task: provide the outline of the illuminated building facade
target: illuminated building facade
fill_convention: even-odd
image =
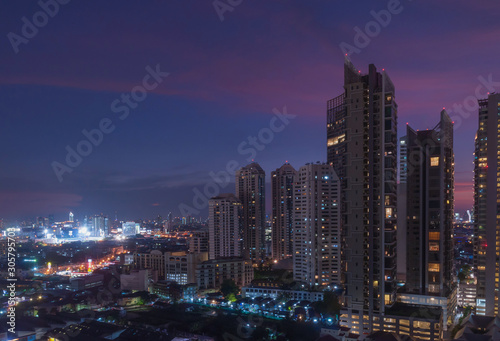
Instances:
[[[209,259],[213,259],[225,257],[241,257],[240,219],[241,209],[241,204],[234,194],[222,194],[209,200]]]
[[[490,94],[487,99],[479,100],[479,125],[475,140],[474,175],[474,210],[473,214],[474,226],[474,266],[477,283],[476,314],[493,316],[499,314],[499,293],[500,235],[500,144],[500,94]]]
[[[379,72],[373,64],[369,65],[369,74],[363,74],[354,67],[347,57],[344,68],[344,93],[327,102],[327,160],[334,168],[340,180],[342,201],[342,266],[344,274],[343,282],[346,290],[344,304],[340,320],[341,325],[352,328],[352,332],[359,334],[368,333],[381,328],[381,321],[373,318],[383,314],[386,308],[392,306],[396,299],[396,203],[397,191],[396,187],[397,163],[397,105],[395,101],[395,88],[385,71]]]
[[[236,196],[240,201],[242,205],[242,212],[241,216],[242,220],[243,240],[243,256],[255,262],[259,262],[264,258],[265,246],[265,176],[265,172],[258,163],[252,163],[236,171]]]
[[[452,271],[453,257],[453,244],[452,240],[454,208],[454,165],[453,142],[453,124],[447,113],[443,109],[440,122],[434,129],[417,131],[407,125],[408,157],[407,206],[407,231],[408,241],[406,249],[407,267],[407,276],[406,285],[408,291],[425,295],[434,295],[447,296],[453,287]]]
[[[434,129],[416,131],[407,125],[407,148],[408,160],[407,164],[406,223],[407,234],[406,253],[399,256],[406,257],[406,280],[405,293],[414,296],[417,304],[420,298],[431,296],[435,302],[444,300],[451,303],[443,305],[446,310],[443,315],[445,319],[443,327],[446,332],[448,326],[453,324],[456,311],[456,284],[453,277],[453,242],[454,196],[454,163],[453,140],[453,123],[444,109],[440,115],[440,121]]]
[[[300,168],[294,188],[294,199],[293,254],[293,270],[294,280],[306,283],[310,286],[327,286],[331,284],[339,284],[341,280],[340,275],[341,269],[340,234],[340,185],[339,180],[331,164],[308,164]]]
[[[272,259],[278,261],[287,258],[292,257],[293,243],[292,229],[293,227],[293,187],[297,177],[297,171],[289,164],[287,163],[282,166],[271,173],[272,205],[272,236],[271,240],[272,246]]]

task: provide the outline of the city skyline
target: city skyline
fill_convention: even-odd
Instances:
[[[376,20],[372,12],[379,13],[387,8],[387,3],[374,4],[366,1],[356,4],[254,3],[244,3],[225,13],[223,22],[211,3],[190,6],[157,3],[136,5],[113,2],[101,4],[98,12],[76,1],[61,5],[57,14],[26,43],[19,44],[17,54],[7,36],[0,46],[3,58],[0,80],[0,108],[5,120],[1,133],[3,165],[0,182],[0,218],[20,220],[53,214],[65,218],[70,210],[78,218],[103,212],[113,218],[115,211],[124,220],[175,213],[181,203],[191,205],[195,188],[201,189],[233,159],[244,166],[256,160],[268,174],[288,161],[297,168],[309,162],[325,161],[325,101],[341,91],[343,76],[341,43],[356,46],[356,29]],[[473,165],[474,135],[477,129],[477,110],[466,110],[464,115],[453,109],[455,105],[470,106],[470,98],[499,87],[495,66],[498,4],[484,2],[473,4],[446,1],[430,5],[403,1],[384,27],[363,47],[349,56],[366,73],[365,65],[372,63],[387,71],[398,88],[398,129],[403,132],[405,123],[424,129],[432,129],[438,113],[444,106],[456,122],[455,159],[456,211],[463,213],[473,206]],[[169,73],[110,133],[104,134],[102,142],[59,182],[51,164],[65,161],[66,145],[74,148],[84,137],[82,130],[96,129],[103,118],[118,116],[110,107],[115,100],[141,83],[145,75]],[[256,154],[238,152],[239,145],[269,126],[275,108],[283,113],[283,107],[295,118]],[[16,3],[1,11],[10,14],[0,24],[1,32],[21,34],[24,16],[30,19],[40,8],[37,3],[26,5]],[[270,179],[266,176],[266,213],[271,213]],[[230,181],[219,193],[232,192],[234,174],[230,174]],[[476,53],[489,44],[492,53]],[[208,216],[207,205],[198,216]]]

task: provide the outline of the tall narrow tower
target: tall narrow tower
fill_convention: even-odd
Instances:
[[[416,131],[407,125],[407,149],[408,153],[407,174],[407,234],[406,255],[407,260],[406,283],[407,292],[422,295],[448,297],[454,288],[452,277],[453,251],[452,241],[454,208],[454,165],[453,142],[453,124],[447,113],[443,109],[439,123],[434,129]]]
[[[297,171],[289,164],[287,163],[282,166],[271,173],[272,199],[272,256],[274,260],[281,260],[287,258],[292,257],[293,243],[292,233],[293,223],[293,186],[297,179]]]
[[[300,168],[297,181],[294,187],[294,217],[293,240],[294,245],[293,262],[293,274],[296,281],[303,282],[313,287],[318,286],[327,286],[331,284],[340,284],[341,257],[340,248],[340,182],[331,164],[308,164]]]
[[[405,136],[400,138],[399,143],[399,182],[397,185],[397,247],[397,276],[400,281],[406,281],[406,251],[407,229],[407,185],[408,163],[408,159],[407,136]]]
[[[241,204],[234,194],[222,194],[209,200],[209,259],[215,259],[227,257],[241,257],[240,220]]]
[[[396,300],[396,220],[397,130],[397,105],[395,101],[395,88],[389,77],[384,71],[378,73],[374,64],[370,64],[368,74],[361,74],[346,57],[344,72],[344,93],[327,102],[327,160],[334,168],[340,179],[342,196],[342,264],[345,275],[343,279],[346,290],[344,306],[341,317],[341,324],[352,328],[352,332],[360,334],[380,328],[381,318],[386,306],[391,306]]]
[[[242,214],[243,246],[243,256],[255,262],[259,262],[263,259],[265,250],[265,228],[265,173],[258,163],[252,163],[236,171],[236,196],[240,201],[242,205]]]
[[[499,271],[500,257],[500,203],[500,155],[500,94],[490,94],[487,99],[479,100],[479,127],[475,138],[474,179],[474,266],[477,283],[476,313],[482,315],[499,315],[500,277]]]

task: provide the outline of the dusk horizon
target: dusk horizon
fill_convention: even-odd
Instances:
[[[342,93],[345,51],[355,66],[366,73],[371,62],[388,73],[395,85],[398,105],[398,138],[404,135],[407,123],[415,129],[431,129],[438,123],[440,111],[445,107],[455,122],[455,208],[462,214],[472,207],[472,180],[474,137],[478,125],[477,110],[471,110],[470,96],[484,95],[499,84],[493,60],[495,45],[490,43],[491,53],[478,53],[484,44],[498,38],[495,20],[500,6],[487,2],[471,5],[466,2],[446,1],[431,5],[402,0],[388,19],[376,14],[387,10],[388,3],[331,4],[313,5],[297,2],[293,5],[278,2],[242,3],[232,11],[216,10],[211,2],[190,7],[155,2],[141,5],[111,3],[101,4],[98,13],[77,2],[68,2],[26,43],[3,38],[0,107],[5,121],[2,131],[4,165],[0,190],[0,217],[10,220],[31,218],[53,214],[62,218],[71,210],[79,217],[103,212],[111,216],[116,212],[124,219],[150,218],[170,212],[180,216],[179,205],[192,203],[195,188],[201,189],[211,178],[209,173],[223,170],[229,160],[236,160],[242,166],[252,161],[237,151],[239,145],[268,125],[274,109],[286,109],[296,118],[254,157],[266,172],[268,185],[270,172],[288,161],[297,169],[308,162],[326,161],[326,101]],[[52,165],[55,161],[64,164],[68,145],[73,150],[84,137],[82,131],[96,129],[103,118],[111,118],[116,126],[71,172],[64,172],[61,183]],[[169,74],[123,119],[118,118],[125,112],[112,107],[113,102],[142,83],[148,66]],[[9,14],[0,25],[3,32],[22,36],[23,16],[30,19],[41,8],[35,3],[28,5],[13,4],[2,11]],[[381,23],[376,34],[367,35],[365,27],[371,22]],[[222,192],[234,192],[234,185],[228,185]]]

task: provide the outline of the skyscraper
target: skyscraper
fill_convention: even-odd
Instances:
[[[397,186],[397,255],[398,253],[397,262],[397,276],[399,280],[404,281],[406,280],[406,246],[407,234],[406,236],[407,228],[406,226],[407,222],[407,184],[408,162],[407,137],[405,136],[399,139],[399,158],[400,162],[399,169],[399,182]]]
[[[474,210],[473,214],[474,226],[474,265],[477,284],[476,313],[483,315],[499,315],[499,291],[500,237],[500,179],[498,175],[500,171],[500,161],[499,157],[500,149],[500,94],[490,94],[487,99],[479,100],[479,127],[475,138],[474,179]]]
[[[109,235],[110,231],[110,226],[108,217],[102,214],[100,215],[95,215],[93,218],[91,228],[91,236],[96,237],[101,237]]]
[[[294,280],[306,283],[311,286],[326,286],[332,284],[340,284],[341,262],[340,239],[340,185],[339,180],[331,164],[308,164],[300,168],[294,190],[293,265]]]
[[[227,257],[241,257],[241,239],[240,232],[241,228],[240,224],[241,204],[234,194],[228,193],[211,198],[209,201],[209,259],[217,259]]]
[[[443,110],[440,115],[440,121],[434,129],[416,131],[407,125],[406,146],[407,157],[406,168],[407,187],[406,196],[406,244],[404,248],[405,252],[397,256],[402,258],[406,256],[406,284],[404,288],[404,295],[400,295],[400,301],[408,303],[440,306],[443,311],[443,331],[447,331],[448,327],[453,325],[456,311],[456,284],[453,278],[453,246],[454,188],[453,124],[447,113]]]
[[[396,193],[397,155],[397,105],[395,101],[395,88],[385,71],[378,73],[374,65],[370,63],[368,74],[363,74],[354,68],[351,62],[346,58],[344,69],[344,93],[327,102],[327,160],[334,168],[340,179],[342,190],[342,247],[345,293],[344,307],[341,317],[341,324],[352,328],[353,333],[362,333],[369,332],[380,328],[382,315],[386,307],[392,305],[396,298]]]
[[[407,233],[406,256],[407,260],[406,283],[406,291],[422,295],[433,295],[447,297],[454,287],[452,279],[453,249],[452,243],[454,204],[454,165],[453,142],[453,124],[447,113],[443,109],[439,123],[434,129],[416,131],[407,125],[407,149],[408,153],[407,174]]]
[[[262,260],[264,256],[264,248],[265,202],[265,173],[258,163],[252,163],[236,171],[236,196],[240,201],[242,205],[242,214],[243,246],[243,256],[255,262]]]
[[[290,164],[286,163],[271,173],[272,199],[272,236],[271,240],[272,246],[272,259],[279,260],[292,257],[293,243],[292,233],[293,223],[293,200],[294,196],[293,189],[294,183],[297,179],[297,172]]]

